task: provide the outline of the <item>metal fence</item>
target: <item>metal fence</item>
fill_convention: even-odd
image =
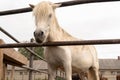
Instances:
[[[23,47],[36,47],[40,46],[38,47],[45,46],[63,46],[74,45],[78,46],[76,45],[96,45],[100,44],[98,45],[109,44],[120,44],[120,39],[114,39],[98,40],[92,40],[76,41],[70,41],[54,42],[46,43],[42,44],[34,43],[21,43],[15,38],[1,27],[0,26],[0,31],[2,31],[4,33],[16,42],[18,43],[8,44],[0,44],[0,48],[16,48],[20,47],[18,48]],[[81,4],[93,3],[102,2],[107,2],[120,1],[120,0],[74,0],[76,1],[61,2],[59,3],[62,4],[60,7],[64,7],[69,6]],[[2,16],[14,14],[23,13],[32,11],[33,10],[29,7],[25,8],[19,9],[4,11],[0,11],[0,16]],[[31,80],[32,71],[40,72],[41,74],[41,72],[47,74],[49,73],[46,73],[39,70],[34,69],[32,68],[33,64],[32,62],[34,61],[30,60],[30,62],[31,66],[29,67],[23,66],[21,67],[29,70],[30,70],[29,79],[30,80]],[[29,48],[24,48],[29,51],[32,55],[32,56],[30,57],[35,56],[39,58],[44,61],[45,61],[42,57],[38,55]]]

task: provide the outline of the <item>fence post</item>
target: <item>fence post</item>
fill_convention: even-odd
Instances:
[[[4,79],[3,78],[3,54],[1,48],[0,50],[0,80]]]
[[[14,80],[14,76],[15,66],[12,66],[12,68],[10,80]]]
[[[8,80],[6,78],[7,68],[7,64],[5,63],[3,63],[3,80]]]
[[[34,55],[30,53],[30,58],[29,67],[32,68],[33,68],[33,65]],[[32,80],[33,76],[32,78],[32,72],[34,71],[30,70],[29,71],[29,80]],[[34,42],[34,39],[32,37],[31,42]],[[31,47],[31,50],[33,50],[33,47]]]
[[[3,80],[3,55],[1,47],[0,50],[0,80]],[[4,43],[3,42],[0,38],[0,44]]]
[[[7,68],[7,64],[3,63],[3,60],[4,56],[1,48],[0,51],[0,80],[6,80],[6,76]],[[1,38],[0,40],[0,44],[3,44],[3,40]]]

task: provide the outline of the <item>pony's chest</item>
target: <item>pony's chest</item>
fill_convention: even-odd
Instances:
[[[51,64],[58,66],[62,65],[65,60],[66,59],[70,56],[69,51],[68,52],[67,48],[63,47],[49,47],[45,49],[45,57],[47,61]]]
[[[81,69],[85,71],[86,70],[91,66],[92,66],[93,62],[93,58],[91,53],[89,49],[84,48],[86,47],[81,48],[79,47],[76,49],[72,50],[72,56],[71,54],[72,58],[72,68],[73,66],[75,70],[76,69],[77,71],[77,69]]]

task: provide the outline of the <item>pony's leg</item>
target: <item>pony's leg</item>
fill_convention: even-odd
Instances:
[[[80,80],[84,80],[84,76],[81,74],[79,74]]]
[[[93,69],[93,67],[89,69],[88,74],[88,80],[99,80],[99,74],[98,69],[94,67]]]
[[[54,67],[48,64],[48,74],[49,72],[48,76],[48,80],[55,80],[56,70]]]
[[[69,61],[70,62],[65,62],[64,64],[65,74],[66,80],[72,80],[72,73],[71,62]]]
[[[86,75],[84,74],[86,73],[79,73],[80,80],[88,80]]]
[[[95,80],[94,74],[92,69],[89,69],[88,74],[88,80]]]
[[[74,73],[76,74],[72,74],[72,80],[81,80],[80,77],[79,73]]]
[[[99,69],[95,68],[93,68],[93,69],[95,76],[95,80],[99,80],[100,79],[99,76]]]

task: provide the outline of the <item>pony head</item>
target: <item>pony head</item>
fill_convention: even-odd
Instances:
[[[35,29],[34,35],[36,42],[41,43],[46,42],[50,31],[50,26],[53,26],[51,25],[55,23],[53,21],[55,17],[54,9],[55,11],[55,8],[59,7],[61,4],[55,4],[50,2],[46,2],[44,1],[36,5],[35,6],[30,4],[30,5],[33,10],[33,14],[35,17],[36,31]]]

